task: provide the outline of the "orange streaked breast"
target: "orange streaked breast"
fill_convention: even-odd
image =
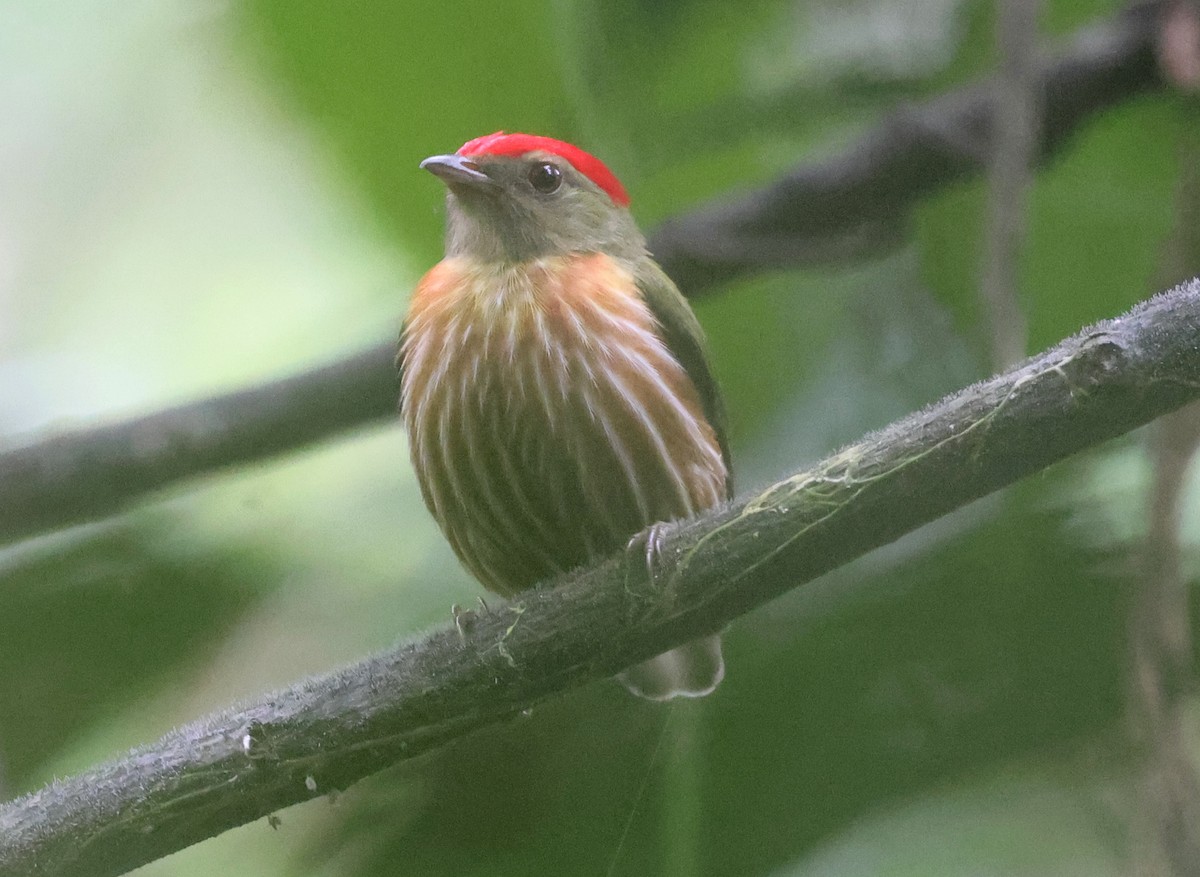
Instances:
[[[676,519],[715,505],[725,497],[726,470],[719,445],[690,378],[662,340],[655,320],[626,268],[604,254],[577,254],[512,265],[479,265],[464,259],[444,259],[420,281],[411,304],[402,345],[402,405],[414,468],[426,503],[465,566],[491,590],[508,595],[623,545],[634,533],[653,522]]]

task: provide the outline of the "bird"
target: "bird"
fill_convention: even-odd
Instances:
[[[432,155],[419,164],[446,184],[445,255],[416,285],[400,335],[400,403],[411,459],[424,501],[463,566],[489,591],[509,598],[540,582],[630,545],[639,532],[716,507],[732,495],[733,483],[724,407],[701,325],[684,297],[653,257],[629,209],[630,195],[603,162],[576,146],[547,136],[499,132],[469,140],[453,154]],[[618,678],[633,694],[652,700],[703,696],[715,690],[725,674],[719,634],[696,640],[621,673]],[[647,540],[647,559],[653,564],[654,535]]]

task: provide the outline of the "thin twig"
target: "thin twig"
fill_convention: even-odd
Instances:
[[[993,366],[997,369],[1006,368],[1026,355],[1027,321],[1020,302],[1021,255],[1027,228],[1028,198],[1037,157],[1041,110],[1037,57],[1039,0],[997,0],[997,44],[1001,57],[995,92],[995,117],[993,147],[988,176],[989,190],[984,260],[980,290],[990,331]]]
[[[1188,480],[1200,442],[1200,404],[1191,404],[1159,420],[1152,434],[1150,456],[1153,467],[1140,574],[1129,600],[1126,723],[1136,756],[1137,778],[1129,819],[1129,874],[1167,874],[1184,877],[1200,876],[1200,780],[1190,749],[1189,696],[1195,693],[1188,584],[1182,567],[1181,518]],[[1200,270],[1200,136],[1197,113],[1191,101],[1179,101],[1181,127],[1178,148],[1178,171],[1171,232],[1161,274],[1170,282]],[[1180,1],[1163,25],[1166,30],[1181,29],[1184,35],[1163,33],[1163,42],[1173,44],[1171,61],[1179,70],[1200,70],[1200,7]],[[1196,82],[1183,82],[1183,87],[1194,90]]]
[[[1179,539],[1180,517],[1186,479],[1200,440],[1200,406],[1192,404],[1161,418],[1154,431],[1152,449],[1153,475],[1140,574],[1130,598],[1126,721],[1137,757],[1137,786],[1129,816],[1130,840],[1127,846],[1131,874],[1188,877],[1200,876],[1200,785],[1189,749],[1190,735],[1186,696],[1194,691],[1187,584],[1182,573]]]
[[[518,602],[473,616],[428,637],[189,726],[117,761],[55,784],[0,808],[0,877],[117,874],[316,794],[342,788],[397,761],[419,755],[583,683],[605,677],[695,637],[717,631],[737,616],[980,496],[1200,398],[1200,284],[1199,280],[1145,303],[1123,318],[1099,323],[1003,375],[959,392],[738,503],[684,523],[666,533],[656,576],[648,576],[643,556],[616,556],[519,596]],[[797,603],[798,617],[817,618],[829,611],[830,600]]]

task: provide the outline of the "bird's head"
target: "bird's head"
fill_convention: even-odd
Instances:
[[[420,165],[443,180],[448,187],[447,256],[469,256],[482,261],[513,262],[577,252],[602,252],[631,261],[645,254],[645,241],[628,211],[629,198],[620,182],[599,159],[568,143],[541,136],[500,132],[468,141],[455,154],[431,156]]]

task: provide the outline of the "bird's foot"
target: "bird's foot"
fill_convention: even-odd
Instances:
[[[626,553],[632,553],[638,551],[643,554],[647,578],[653,586],[657,586],[661,570],[661,559],[663,544],[667,530],[669,524],[660,521],[653,524],[648,528],[634,535],[626,545]]]
[[[474,625],[478,613],[491,613],[490,608],[482,596],[477,596],[478,609],[463,609],[458,603],[451,605],[451,613],[453,621],[461,642],[465,645],[467,635]]]
[[[466,640],[466,634],[473,622],[474,618],[474,611],[470,609],[465,610],[458,604],[456,603],[451,605],[451,613],[454,624],[460,640],[465,646]]]

